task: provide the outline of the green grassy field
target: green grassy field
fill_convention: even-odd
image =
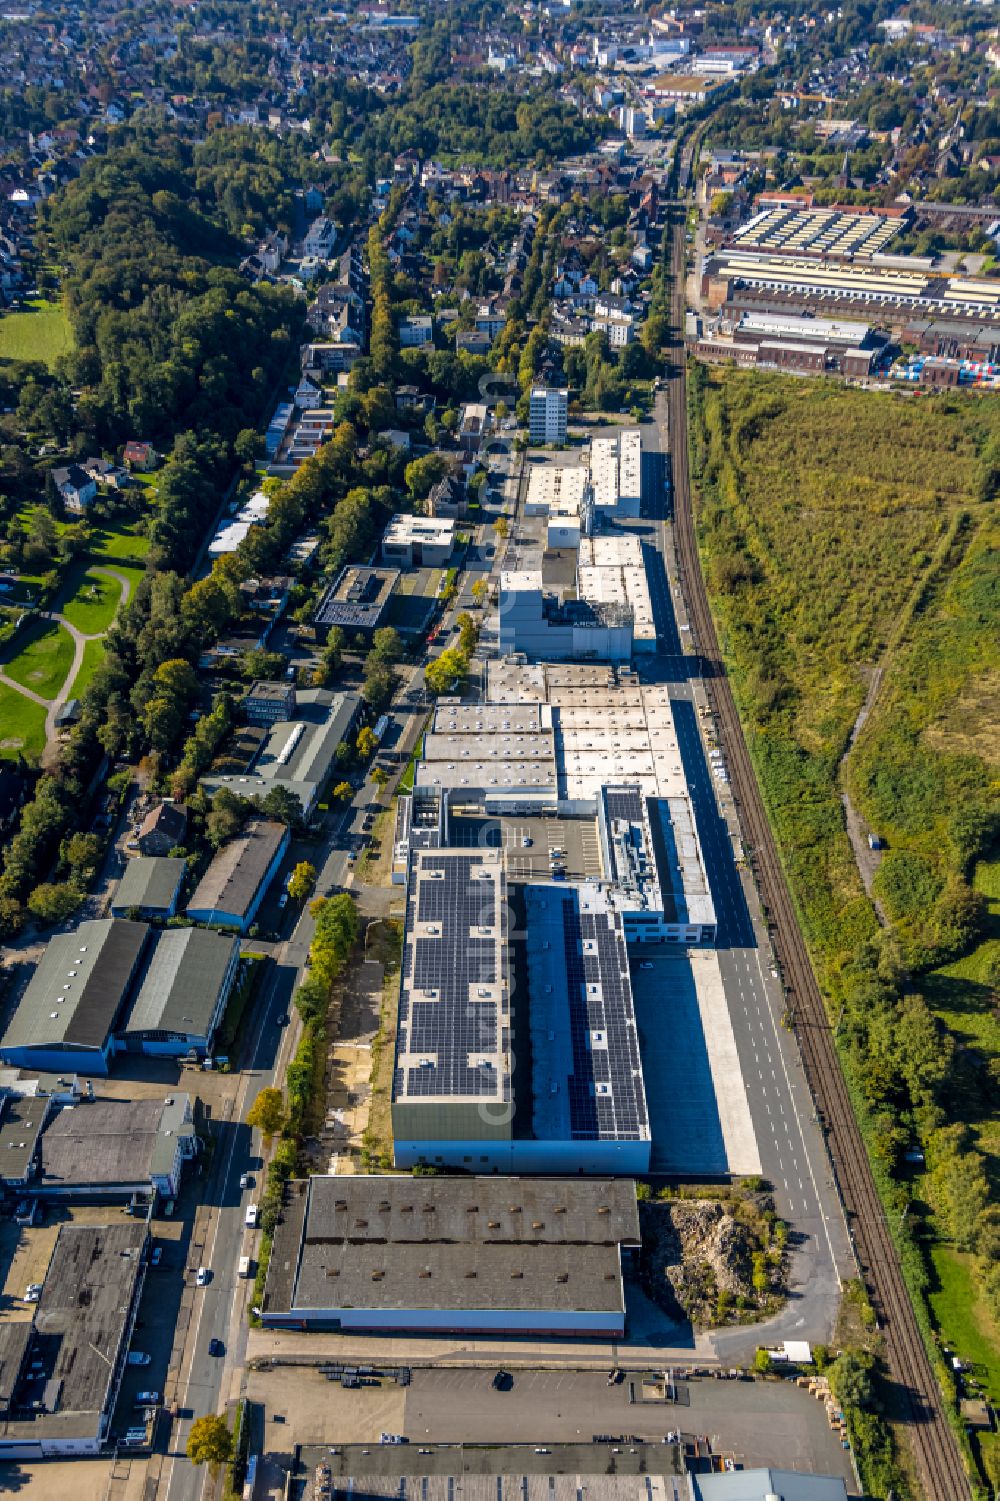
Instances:
[[[119,607],[123,588],[118,580],[88,569],[68,580],[68,595],[57,603],[56,608],[84,635],[98,635],[107,630]]]
[[[93,540],[90,547],[90,552],[93,557],[111,561],[121,559],[137,559],[146,557],[151,545],[150,539],[126,525],[119,522],[102,523],[95,531]]]
[[[974,1367],[976,1377],[994,1405],[1000,1398],[1000,1331],[980,1296],[978,1268],[975,1259],[939,1245],[931,1250],[932,1284],[929,1300],[936,1326],[940,1330],[945,1347],[965,1363]],[[978,1435],[976,1441],[980,1449],[986,1473],[996,1473],[995,1467],[1000,1461],[1000,1434],[993,1432]]]
[[[157,491],[159,471],[143,472],[138,470],[133,472],[132,478],[147,490],[150,502],[154,501]]]
[[[32,513],[40,507],[37,503],[29,503],[22,506],[15,514],[15,519],[22,528],[26,530],[30,529]],[[51,517],[56,536],[60,536],[73,524],[69,521],[61,520]]]
[[[14,758],[20,754],[31,760],[37,760],[45,746],[45,710],[5,684],[0,682],[0,758]]]
[[[27,630],[14,656],[4,664],[4,670],[9,678],[49,700],[54,699],[63,685],[72,664],[74,652],[72,638],[60,625],[50,621],[38,621]]]
[[[838,1044],[888,1210],[897,1219],[912,1200],[919,1251],[903,1261],[922,1318],[957,1346],[964,1336],[953,1320],[957,1301],[982,1348],[995,1341],[996,1282],[986,1302],[952,1294],[953,1258],[966,1251],[972,1281],[988,1277],[989,1218],[1000,1179],[1000,1128],[990,1087],[1000,1056],[995,990],[1000,963],[1000,876],[991,842],[1000,779],[1000,540],[990,458],[1000,434],[1000,410],[991,402],[933,398],[916,402],[830,383],[695,366],[689,385],[691,452],[702,563],[734,694],[812,961],[832,1015],[839,1015]],[[888,846],[875,887],[892,922],[884,933],[864,889],[846,832],[841,796],[841,760],[876,666],[883,674],[872,712],[844,767],[853,799]],[[924,1253],[944,1258],[937,1300],[921,1296],[919,1265]],[[919,1183],[910,1179],[901,1154],[907,1142],[921,1146],[931,1167]],[[967,879],[974,872],[973,886],[991,903],[983,932]]]
[[[932,1250],[931,1259],[936,1287],[931,1290],[930,1299],[939,1327],[947,1332],[946,1346],[964,1361],[984,1367],[983,1376],[994,1399],[1000,1400],[1000,1331],[994,1326],[987,1309],[980,1303],[975,1259],[942,1246]],[[984,1330],[989,1332],[991,1338],[985,1338]]]
[[[105,654],[105,647],[100,639],[86,642],[84,649],[83,660],[79,671],[71,686],[70,696],[80,698],[84,694]]]
[[[24,310],[7,314],[0,319],[0,359],[41,362],[52,368],[59,356],[70,351],[74,344],[73,333],[61,303],[38,299],[28,304]]]

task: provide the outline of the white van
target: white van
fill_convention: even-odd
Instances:
[[[238,1277],[245,1279],[249,1278],[251,1274],[251,1258],[245,1255],[240,1257],[238,1265]]]
[[[245,1217],[245,1223],[248,1228],[256,1228],[258,1223],[259,1206],[255,1204],[249,1204],[246,1210]]]

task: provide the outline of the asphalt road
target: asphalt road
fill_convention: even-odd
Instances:
[[[791,1299],[779,1317],[751,1331],[720,1332],[712,1337],[715,1350],[722,1360],[744,1361],[759,1342],[795,1338],[821,1342],[830,1338],[839,1303],[840,1279],[838,1268],[851,1266],[849,1239],[794,1038],[782,1025],[785,1002],[753,884],[745,870],[738,869],[733,844],[739,825],[729,789],[710,773],[700,706],[706,704],[696,657],[691,654],[675,570],[664,481],[669,443],[666,391],[657,393],[652,421],[644,426],[644,510],[655,525],[655,544],[663,566],[650,570],[657,631],[667,650],[642,672],[669,682],[680,749],[697,822],[717,916],[717,951],[764,1176],[772,1183],[777,1211],[791,1226]]]
[[[209,1284],[196,1292],[197,1304],[185,1346],[177,1403],[181,1417],[171,1433],[167,1486],[168,1501],[199,1501],[207,1475],[189,1463],[184,1452],[193,1418],[218,1410],[233,1391],[233,1377],[245,1364],[248,1305],[252,1282],[237,1278],[239,1257],[255,1254],[259,1233],[244,1226],[246,1207],[260,1197],[264,1172],[253,1169],[254,1186],[241,1192],[238,1181],[251,1162],[262,1161],[260,1137],[242,1123],[252,1096],[271,1083],[282,1081],[301,1028],[291,999],[316,926],[308,906],[287,918],[288,931],[276,947],[256,1010],[256,1029],[249,1066],[244,1071],[232,1122],[219,1126],[204,1202],[218,1206],[201,1259],[212,1275]],[[436,640],[415,663],[404,665],[382,744],[394,751],[398,771],[404,766],[424,724],[429,705],[422,681],[426,663],[448,646],[456,614],[469,603],[467,574],[456,602],[446,610]],[[360,849],[365,841],[364,819],[371,803],[389,800],[368,777],[347,807],[329,817],[317,865],[317,895],[328,895],[346,889],[365,895],[356,885],[349,852]],[[472,568],[484,578],[499,563],[488,535],[477,551]],[[222,1342],[225,1354],[211,1357],[208,1344],[215,1338]],[[283,1033],[276,1023],[285,1014],[291,1018]],[[377,897],[385,904],[391,893],[377,887]]]
[[[260,1154],[250,1129],[242,1123],[251,1095],[283,1075],[288,1037],[279,1049],[277,1018],[289,1010],[296,970],[287,964],[273,963],[258,1000],[250,1067],[245,1071],[232,1120],[218,1128],[212,1165],[203,1201],[216,1207],[200,1262],[213,1273],[207,1287],[195,1290],[196,1303],[186,1341],[177,1400],[180,1419],[173,1429],[166,1468],[169,1501],[192,1501],[201,1495],[206,1473],[187,1462],[185,1449],[193,1418],[217,1410],[230,1373],[243,1365],[247,1331],[245,1309],[252,1283],[237,1278],[239,1256],[255,1253],[259,1232],[245,1228],[245,1208],[259,1198],[262,1174],[253,1169],[254,1187],[240,1190],[240,1176]],[[209,1355],[209,1341],[222,1340],[224,1356]]]

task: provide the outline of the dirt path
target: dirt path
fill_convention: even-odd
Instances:
[[[41,698],[37,701],[48,705],[45,726],[46,746],[42,756],[42,768],[47,770],[54,760],[57,746],[56,723],[58,715],[70,697],[72,688],[82,667],[85,647],[88,642],[102,639],[105,631],[85,635],[61,613],[49,612],[46,618],[58,622],[72,638],[74,646],[73,662],[55,699],[49,703]],[[115,614],[125,606],[131,594],[131,580],[125,575],[111,567],[95,564],[90,571],[115,580],[120,585],[121,595]]]
[[[884,927],[888,926],[888,919],[879,901],[872,897],[872,886],[875,874],[883,857],[882,851],[872,849],[868,841],[872,831],[854,806],[847,790],[845,768],[847,759],[872,711],[880,690],[884,674],[884,660],[871,674],[865,699],[852,728],[845,751],[837,767],[837,776],[841,786],[841,798],[845,813],[846,828],[856,863],[867,894],[873,902],[880,924]]]
[[[0,682],[41,706],[47,709],[50,702],[33,690],[15,681],[9,677],[0,668]]]

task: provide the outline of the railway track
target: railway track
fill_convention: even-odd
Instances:
[[[919,1329],[835,1049],[831,1029],[784,876],[719,649],[699,562],[689,480],[684,347],[684,214],[675,214],[671,264],[682,272],[674,277],[671,305],[670,376],[667,383],[674,486],[675,530],[689,618],[702,661],[705,685],[724,746],[745,840],[756,852],[755,876],[775,932],[775,940],[791,995],[794,1026],[809,1084],[821,1119],[860,1268],[883,1333],[889,1371],[898,1391],[916,1467],[928,1501],[971,1501],[971,1488],[959,1447],[943,1409],[942,1398]]]

